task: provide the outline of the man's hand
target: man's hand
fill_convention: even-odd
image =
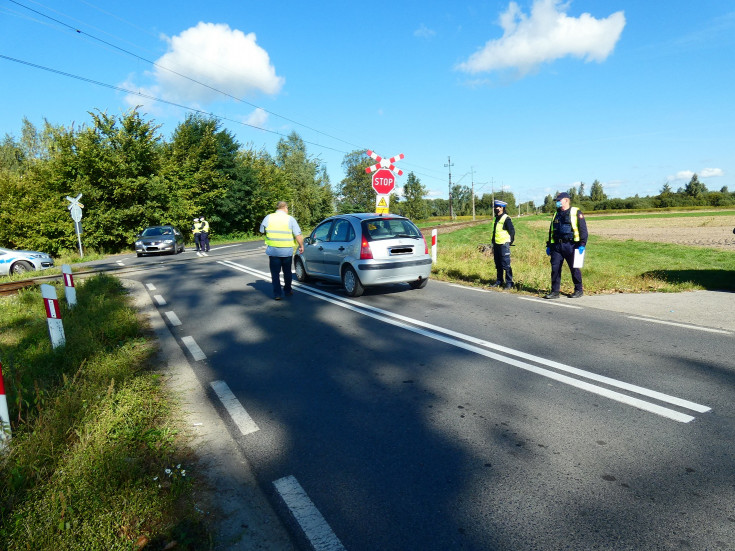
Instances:
[[[584,253],[585,249],[585,247],[586,246],[582,245],[581,246],[580,245],[578,249],[580,253],[580,254]]]
[[[551,254],[551,250],[549,246],[546,247],[546,252],[547,256],[550,256]]]

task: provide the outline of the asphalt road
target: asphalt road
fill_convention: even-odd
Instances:
[[[358,299],[348,299],[336,285],[297,285],[294,298],[272,301],[265,254],[249,245],[211,251],[209,258],[186,253],[167,259],[140,259],[149,268],[139,278],[221,417],[261,488],[294,530],[304,548],[364,550],[529,549],[732,549],[735,540],[733,424],[733,294],[701,294],[653,303],[636,296],[594,297],[548,301],[512,293],[479,290],[432,281],[421,291],[399,285],[370,291]],[[234,401],[242,410],[226,410]],[[120,262],[135,264],[135,256]]]

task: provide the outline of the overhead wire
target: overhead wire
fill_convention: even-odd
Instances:
[[[16,0],[7,0],[20,7],[94,41],[182,78],[217,93],[260,110],[271,115],[329,138],[360,149],[364,147],[329,134],[285,116],[269,110],[191,77],[169,68],[110,42],[93,35],[21,3]],[[127,93],[194,112],[210,116],[284,137],[282,133],[218,115],[213,113],[160,98],[151,95],[98,81],[88,78],[0,54],[2,58],[36,68],[71,78]],[[348,153],[335,148],[304,140],[308,144],[345,154]],[[416,170],[416,173],[426,177],[439,180],[441,177],[421,173]],[[44,6],[44,7],[75,21],[82,22],[65,14]],[[110,34],[100,29],[96,29],[105,34]],[[90,2],[83,2],[90,6],[94,7]],[[433,170],[423,167],[418,167],[424,170]],[[35,4],[42,5],[32,0],[28,0]],[[106,15],[117,17],[104,11]],[[43,23],[35,19],[30,19],[37,22]]]

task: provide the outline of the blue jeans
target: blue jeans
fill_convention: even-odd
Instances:
[[[284,289],[286,294],[292,293],[292,273],[291,268],[292,256],[286,256],[282,257],[278,256],[269,256],[269,264],[273,288],[274,297],[279,297],[283,295],[280,279],[280,274],[283,270],[284,278]]]

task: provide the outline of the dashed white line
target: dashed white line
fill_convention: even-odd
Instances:
[[[195,341],[193,337],[189,336],[182,337],[182,342],[186,345],[192,356],[196,361],[200,361],[207,358],[206,356],[198,345]]]
[[[146,286],[149,291],[151,291],[156,290],[156,289],[155,285],[151,283],[147,283]]]
[[[234,395],[224,381],[212,381],[210,385],[213,389],[235,424],[243,435],[247,435],[258,431],[259,427],[253,420],[239,401]]]
[[[163,295],[154,295],[154,299],[158,304],[159,306],[163,306],[167,304],[166,300],[161,296]]]
[[[296,479],[292,476],[287,476],[273,482],[274,487],[315,551],[337,551],[346,550],[343,545]]]
[[[528,297],[518,297],[519,299],[524,300],[540,303],[547,305],[577,309],[582,309],[582,307],[576,305],[566,304],[561,302],[557,299],[540,299]]]
[[[709,328],[687,324],[680,323],[661,320],[643,317],[633,316],[626,316],[630,319],[675,326],[690,329],[698,330],[708,332],[723,334],[731,334],[731,332],[724,330]]]
[[[178,326],[182,325],[182,323],[176,314],[172,311],[166,311],[165,314],[173,326]]]

